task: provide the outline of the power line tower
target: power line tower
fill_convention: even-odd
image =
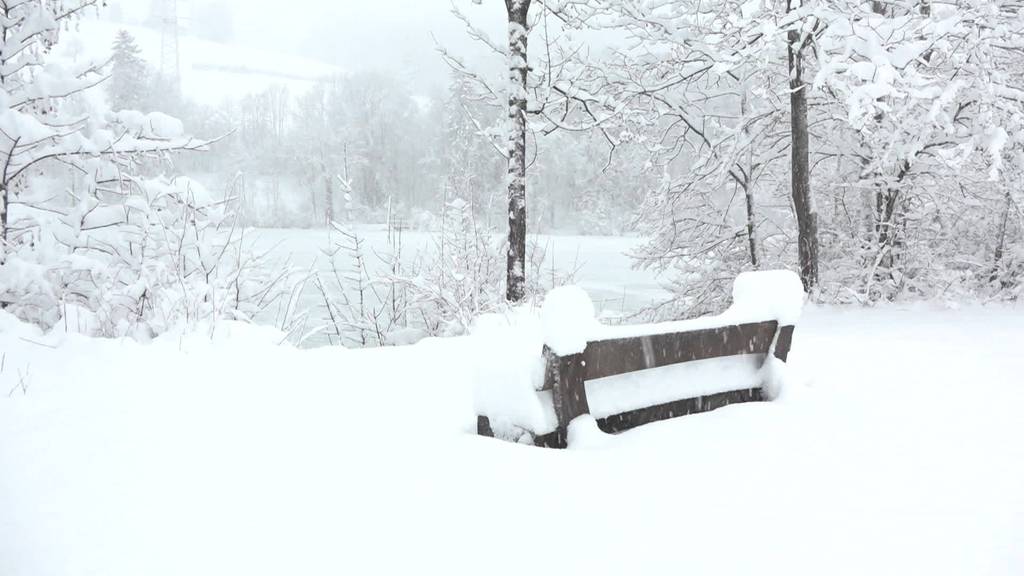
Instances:
[[[170,88],[176,92],[180,91],[180,63],[179,38],[178,0],[160,0],[161,47],[160,68],[160,75]]]

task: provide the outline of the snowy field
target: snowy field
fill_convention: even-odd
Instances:
[[[1001,307],[950,310],[920,308],[808,309],[796,333],[791,361],[794,375],[782,398],[654,424],[599,442],[591,449],[556,451],[510,444],[472,435],[472,337],[425,341],[415,346],[358,350],[327,348],[300,350],[275,344],[280,336],[267,329],[230,324],[207,336],[162,337],[153,344],[41,335],[4,317],[0,330],[0,574],[11,576],[67,575],[450,574],[1021,574],[1024,570],[1024,357],[1024,310]]]

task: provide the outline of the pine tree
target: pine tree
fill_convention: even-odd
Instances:
[[[110,78],[107,84],[110,107],[114,110],[123,110],[127,109],[140,110],[146,107],[146,92],[148,71],[146,63],[140,55],[141,51],[137,45],[133,36],[127,30],[119,30],[112,47],[113,54],[111,60],[112,65]]]

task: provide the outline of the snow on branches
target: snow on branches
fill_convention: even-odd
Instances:
[[[578,70],[553,86],[587,108],[603,131],[616,133],[615,142],[643,146],[651,158],[644,170],[660,178],[642,205],[636,221],[652,240],[636,254],[641,265],[669,273],[677,299],[671,313],[694,313],[726,297],[723,279],[742,269],[791,264],[806,230],[794,225],[807,210],[820,241],[822,298],[866,302],[904,297],[932,297],[959,292],[1017,294],[1024,279],[1016,255],[1024,226],[1019,179],[1024,149],[1024,33],[1020,3],[1003,0],[950,4],[821,0],[780,4],[751,0],[702,2],[547,0],[541,4],[566,27],[615,39],[607,50],[578,51],[564,68]],[[803,133],[802,151],[809,138],[810,192],[803,206],[782,194],[795,173],[796,132]],[[798,131],[796,109],[786,103],[799,91],[804,101]]]
[[[46,328],[62,325],[94,334],[151,336],[178,324],[225,317],[250,317],[268,297],[271,283],[259,281],[252,259],[243,248],[227,199],[215,199],[194,181],[142,174],[167,166],[170,151],[205,149],[208,143],[188,137],[180,121],[163,113],[108,109],[92,90],[106,78],[102,66],[62,61],[51,53],[61,30],[85,9],[98,5],[96,0],[38,0],[5,3],[0,29],[0,307]]]

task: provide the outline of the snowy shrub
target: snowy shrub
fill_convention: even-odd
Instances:
[[[430,335],[442,336],[459,335],[467,332],[474,319],[482,315],[505,310],[508,306],[505,292],[507,243],[479,224],[470,204],[460,199],[455,199],[448,204],[442,218],[441,229],[435,238],[433,249],[420,255],[410,272],[393,278],[406,289],[410,319]],[[545,274],[542,268],[545,256],[544,249],[534,241],[528,244],[527,263],[531,268],[528,272],[526,290],[528,298],[538,299],[550,288],[571,282],[572,272]]]
[[[401,241],[390,242],[392,249],[389,254],[369,254],[364,239],[355,231],[332,222],[334,237],[333,244],[323,252],[330,264],[330,274],[316,274],[314,282],[324,305],[330,324],[326,330],[329,340],[361,347],[383,345],[396,342],[394,337],[405,325],[406,297],[396,282],[387,280],[388,274],[393,275],[399,273],[401,262]],[[388,272],[378,270],[382,265]],[[416,339],[416,334],[411,334],[412,339]]]
[[[400,230],[389,230],[389,252],[368,254],[358,233],[335,224],[336,239],[334,245],[325,255],[331,260],[331,274],[315,280],[332,324],[327,331],[341,340],[359,346],[407,343],[428,335],[437,336],[462,334],[477,316],[504,308],[504,264],[495,237],[476,225],[468,205],[458,200],[449,205],[442,217],[431,248],[422,253],[403,258]],[[347,265],[337,265],[339,257],[347,261]]]
[[[470,205],[458,198],[448,204],[441,218],[440,229],[435,238],[433,250],[422,256],[413,273],[396,278],[409,292],[410,302],[426,331],[433,335],[463,334],[475,317],[501,309],[504,305],[505,262],[493,235],[477,225]]]
[[[11,313],[46,328],[55,326],[101,336],[132,336],[148,338],[181,324],[188,325],[224,318],[247,319],[272,300],[275,282],[260,269],[260,259],[245,249],[242,229],[236,227],[234,215],[225,209],[226,201],[214,199],[200,184],[186,178],[127,179],[119,190],[123,195],[117,202],[101,203],[98,194],[84,194],[61,215],[43,212],[19,219],[20,234],[0,276],[0,298]]]
[[[180,120],[162,113],[110,108],[99,86],[106,78],[103,65],[82,60],[74,49],[62,57],[55,49],[60,35],[94,0],[50,0],[18,3],[5,8],[4,35],[0,45],[7,71],[0,78],[0,238],[0,308],[40,326],[107,336],[132,335],[145,338],[177,326],[221,318],[248,318],[273,299],[276,280],[263,277],[257,262],[242,246],[242,234],[225,202],[213,198],[192,180],[153,177],[169,168],[172,151],[205,150],[209,142],[188,137]],[[124,69],[124,61],[116,61],[114,75],[122,81],[143,69],[139,61]],[[139,98],[112,98],[114,107],[139,106]]]
[[[329,324],[326,331],[331,339],[357,346],[373,346],[411,343],[425,336],[452,336],[466,333],[476,318],[491,313],[508,311],[508,304],[505,295],[506,249],[502,238],[478,223],[469,204],[457,198],[448,204],[429,248],[418,254],[403,254],[401,230],[389,231],[389,250],[382,253],[369,252],[362,237],[354,230],[334,224],[335,244],[324,254],[331,262],[331,273],[318,275],[314,282],[327,313]],[[551,287],[570,282],[573,274],[543,270],[544,250],[535,242],[529,245],[528,295],[535,299]]]

